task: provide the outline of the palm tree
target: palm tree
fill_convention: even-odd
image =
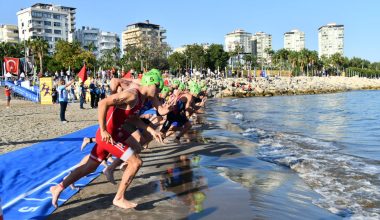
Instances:
[[[290,63],[292,68],[292,72],[294,72],[295,69],[298,64],[298,52],[294,51],[290,51],[288,57],[288,59]]]
[[[49,46],[47,41],[39,37],[28,42],[28,46],[31,50],[33,54],[37,55],[39,59],[40,68],[40,72],[43,73],[43,64],[42,60],[45,54],[48,52],[48,48]]]
[[[314,66],[318,61],[318,52],[316,51],[310,51],[308,56],[308,60],[311,65],[312,69],[312,71],[313,77],[315,72]]]
[[[93,53],[93,52],[97,50],[97,48],[95,44],[93,43],[95,42],[90,42],[87,46],[87,50]]]
[[[339,66],[340,68],[343,64],[344,62],[344,58],[340,53],[336,53],[334,54],[330,57],[331,61],[331,62],[336,68],[337,74],[339,71]]]

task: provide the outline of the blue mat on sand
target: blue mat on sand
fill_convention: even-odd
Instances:
[[[49,191],[50,186],[55,185],[61,181],[75,166],[86,155],[91,151],[93,144],[86,147],[84,151],[80,151],[81,144],[84,137],[94,137],[98,126],[96,125],[64,136],[38,143],[26,148],[5,154],[0,155],[0,192],[1,204],[4,214],[4,219],[44,219],[56,209],[51,204],[51,195]],[[97,171],[83,178],[76,182],[76,186],[83,187],[99,175],[103,167],[100,165]],[[78,191],[67,187],[61,195],[58,204],[61,205]]]

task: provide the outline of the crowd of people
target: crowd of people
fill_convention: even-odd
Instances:
[[[66,187],[71,186],[78,180],[94,171],[101,163],[106,166],[103,172],[111,183],[115,183],[113,176],[115,168],[121,166],[125,168],[122,178],[113,201],[113,205],[126,209],[137,207],[135,203],[126,200],[125,193],[142,164],[139,154],[154,139],[160,143],[166,142],[171,135],[175,135],[174,142],[180,145],[181,139],[192,126],[191,119],[198,114],[202,113],[207,99],[206,81],[172,78],[165,72],[163,77],[158,69],[153,69],[134,78],[131,74],[125,78],[111,78],[108,85],[110,94],[105,96],[97,103],[99,127],[93,137],[85,138],[81,148],[82,149],[89,143],[95,143],[90,154],[84,157],[75,169],[57,185],[50,188],[52,195],[52,204],[57,207],[57,202],[61,193]],[[58,90],[69,88],[73,81],[67,83],[63,80]],[[111,164],[107,166],[106,160],[112,160]]]

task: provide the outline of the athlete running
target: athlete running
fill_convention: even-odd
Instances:
[[[78,167],[65,179],[57,185],[50,188],[52,195],[52,203],[56,208],[58,199],[62,191],[68,186],[84,176],[89,174],[95,170],[103,160],[107,157],[109,153],[129,164],[123,174],[123,176],[114,199],[113,204],[121,208],[127,209],[136,207],[137,204],[126,200],[124,195],[126,190],[131,183],[135,175],[143,163],[138,154],[134,152],[133,148],[140,147],[137,140],[133,141],[131,135],[124,131],[122,125],[126,120],[138,127],[148,131],[158,142],[162,143],[162,139],[159,133],[149,126],[144,123],[136,116],[147,98],[153,99],[157,96],[160,86],[159,77],[155,75],[147,75],[142,76],[141,84],[138,88],[130,89],[124,91],[110,96],[99,102],[98,113],[99,128],[96,133],[96,143],[91,152],[90,159],[84,164]],[[127,144],[128,138],[131,144]]]

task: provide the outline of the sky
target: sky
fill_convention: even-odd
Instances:
[[[44,3],[50,3],[77,8],[76,13],[76,28],[86,26],[99,28],[104,31],[109,31],[121,34],[128,24],[149,20],[151,23],[158,24],[167,30],[167,42],[174,49],[183,45],[197,43],[214,43],[223,44],[225,35],[237,29],[243,29],[248,32],[253,33],[263,31],[272,35],[272,44],[274,51],[283,48],[283,34],[293,29],[298,29],[305,32],[306,48],[312,50],[318,50],[318,28],[329,23],[343,24],[345,29],[344,55],[350,58],[354,56],[366,59],[372,62],[380,62],[380,0],[245,0],[116,0],[52,0],[48,1],[12,0],[0,0],[0,24],[17,24],[17,11],[39,2]]]

